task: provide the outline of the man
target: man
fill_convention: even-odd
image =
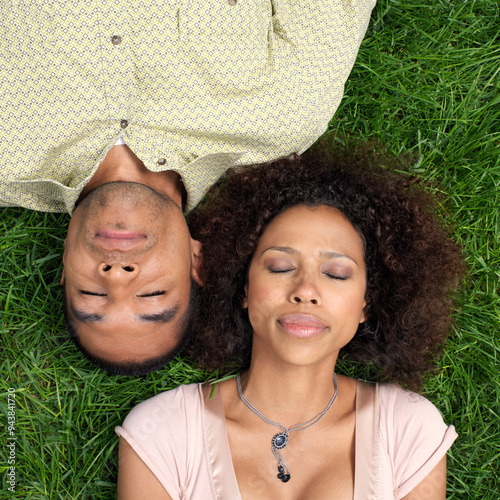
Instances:
[[[182,211],[183,190],[179,175],[172,171],[154,173],[147,170],[126,145],[119,145],[111,149],[88,184],[84,188],[70,222],[63,255],[64,269],[62,279],[67,327],[75,342],[92,361],[110,371],[121,371],[120,364],[127,363],[125,372],[143,373],[163,364],[183,346],[183,334],[188,326],[190,307],[190,284],[201,284],[198,274],[200,258],[200,244],[191,238]]]
[[[182,212],[194,208],[210,185],[231,165],[266,161],[289,153],[305,151],[324,131],[342,96],[343,86],[353,64],[374,4],[373,0],[308,2],[264,2],[255,0],[143,1],[132,5],[126,0],[91,2],[60,0],[45,2],[11,0],[0,4],[0,156],[2,163],[0,205],[72,213],[64,255],[63,288],[68,332],[88,358],[114,373],[142,374],[164,365],[185,343],[189,316],[199,279],[200,245],[191,239]]]

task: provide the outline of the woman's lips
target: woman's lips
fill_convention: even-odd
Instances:
[[[309,315],[294,314],[282,317],[278,321],[281,327],[288,333],[296,337],[305,338],[313,337],[320,334],[326,329],[326,325],[316,317]]]

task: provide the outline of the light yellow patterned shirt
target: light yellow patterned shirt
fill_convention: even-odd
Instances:
[[[207,189],[230,165],[267,161],[280,156],[305,150],[324,132],[341,99],[344,86],[367,27],[374,0],[0,0],[0,206],[20,206],[43,211],[72,211],[80,192],[120,136],[150,171],[176,170],[181,175],[188,193],[188,210],[194,207]]]

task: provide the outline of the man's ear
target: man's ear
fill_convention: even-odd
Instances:
[[[192,263],[191,274],[192,279],[194,279],[200,286],[204,286],[205,283],[201,277],[202,273],[202,247],[200,242],[191,238]]]
[[[247,309],[248,307],[248,301],[247,297],[248,291],[248,285],[247,283],[244,287],[244,291],[245,295],[243,301],[242,300],[242,305],[243,309]]]
[[[61,278],[60,283],[62,285],[63,285],[65,278],[65,267],[64,269],[65,264],[66,252],[66,248],[63,253],[62,259],[63,263],[63,269]],[[64,242],[64,245],[66,245],[66,239]]]

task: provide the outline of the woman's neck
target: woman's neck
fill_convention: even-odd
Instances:
[[[319,365],[309,366],[291,366],[273,362],[259,363],[258,359],[253,359],[248,371],[241,375],[242,386],[245,397],[260,411],[268,418],[288,427],[308,420],[316,416],[327,406],[335,391],[333,377],[335,363],[330,360]]]

